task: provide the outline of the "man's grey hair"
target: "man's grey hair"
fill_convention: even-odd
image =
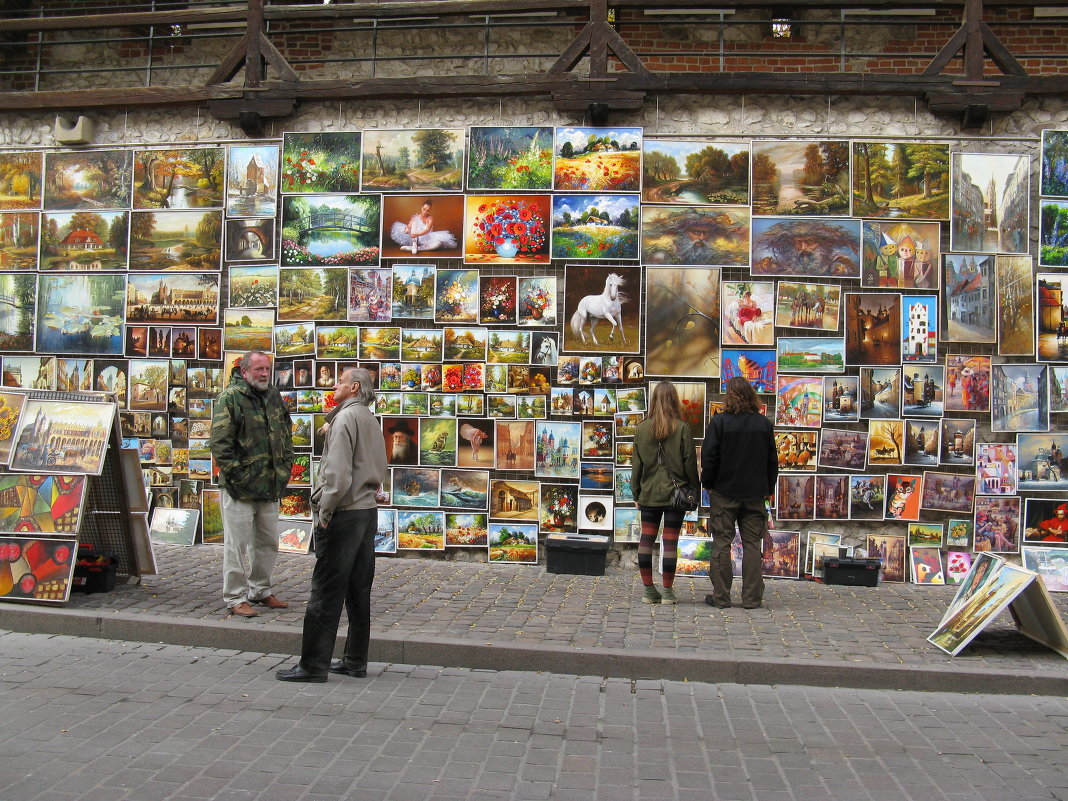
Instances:
[[[266,357],[270,360],[270,356],[262,351],[255,350],[257,351],[250,351],[242,356],[238,364],[238,369],[240,373],[243,373],[249,369],[251,365],[252,358],[257,355]]]
[[[367,369],[359,367],[347,367],[342,373],[340,379],[340,383],[350,383],[359,382],[359,389],[355,396],[356,402],[369,406],[373,403],[375,397],[372,374]]]

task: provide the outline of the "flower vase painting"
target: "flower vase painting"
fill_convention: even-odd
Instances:
[[[518,324],[522,326],[543,327],[557,325],[557,284],[555,276],[525,276],[518,279]]]
[[[488,264],[546,264],[550,262],[549,231],[551,216],[551,195],[502,196],[466,196],[466,218],[464,242],[464,260],[469,263]]]
[[[441,323],[475,323],[477,319],[479,302],[478,294],[479,284],[478,270],[451,270],[438,270],[436,277],[435,308],[435,321]]]

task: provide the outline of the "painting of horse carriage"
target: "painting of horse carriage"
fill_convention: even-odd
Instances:
[[[640,338],[641,268],[637,266],[601,266],[567,265],[565,271],[564,314],[565,319],[564,350],[571,352],[596,353],[639,353]],[[718,320],[718,313],[712,318]]]

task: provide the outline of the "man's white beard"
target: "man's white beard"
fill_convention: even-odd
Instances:
[[[247,381],[252,387],[260,391],[265,391],[270,385],[270,379],[257,380],[253,378],[248,378]]]

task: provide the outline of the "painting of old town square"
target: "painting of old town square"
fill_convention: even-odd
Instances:
[[[172,324],[178,322],[189,325],[208,324],[217,324],[219,315],[219,273],[179,273],[158,273],[134,274],[128,275],[126,295],[126,323]]]
[[[114,419],[115,407],[113,403],[57,401],[28,398],[25,404],[13,440],[10,465],[12,470],[22,472],[42,471],[97,475],[101,472]]]

